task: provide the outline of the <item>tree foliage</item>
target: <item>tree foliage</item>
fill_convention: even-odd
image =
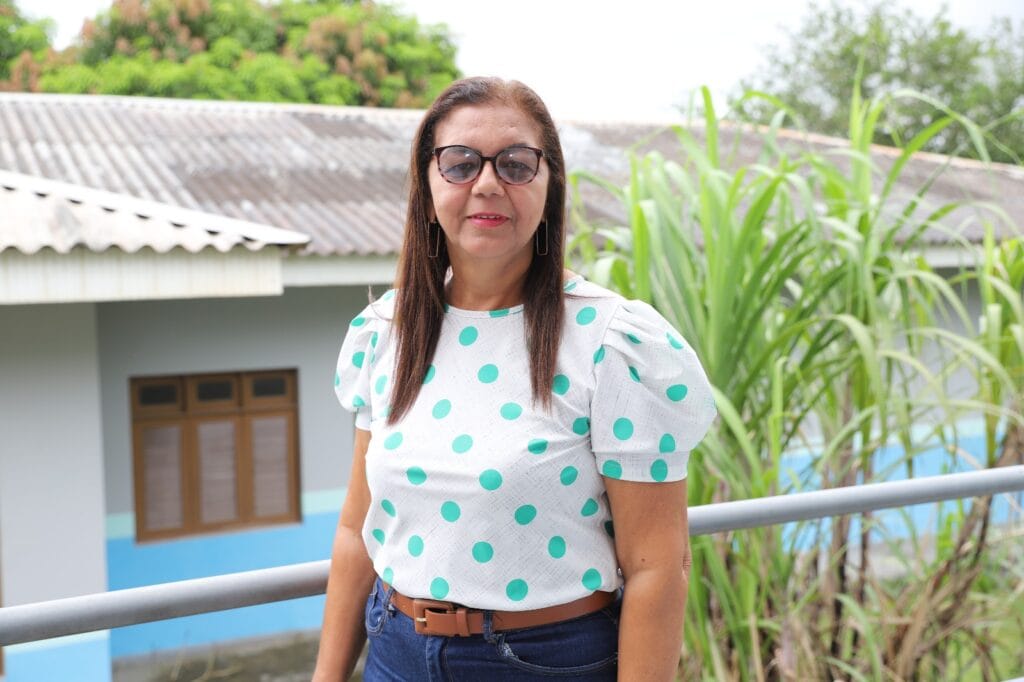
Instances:
[[[22,14],[12,0],[0,0],[0,89],[17,89],[13,87],[4,87],[6,81],[12,85],[17,81],[24,81],[32,71],[32,66],[45,57],[50,46],[49,35],[52,29],[52,22],[44,20],[38,21],[30,20]]]
[[[39,74],[21,89],[49,92],[112,94],[189,98],[301,102],[392,107],[423,107],[459,74],[454,63],[455,48],[445,26],[421,26],[417,20],[387,5],[329,0],[281,0],[268,5],[251,0],[114,0],[112,7],[86,23],[76,45],[40,61]]]
[[[945,107],[989,127],[989,153],[996,160],[1019,164],[1024,156],[1024,22],[1016,26],[1008,19],[997,19],[986,36],[977,36],[951,24],[944,7],[929,19],[876,0],[862,12],[832,2],[828,5],[809,5],[804,22],[790,33],[786,44],[769,47],[762,69],[740,83],[742,92],[754,90],[775,96],[787,104],[809,131],[841,136],[848,130],[851,98],[862,59],[861,94],[869,98],[910,89],[923,96],[896,95],[876,130],[875,143],[898,146],[946,115]],[[929,141],[926,150],[978,158],[979,152],[963,126],[950,126]],[[740,116],[765,123],[776,107],[764,99],[735,97]]]

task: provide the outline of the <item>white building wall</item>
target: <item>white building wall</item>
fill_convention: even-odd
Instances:
[[[103,458],[95,305],[91,304],[35,306],[0,306],[0,562],[4,605],[11,605],[104,591],[107,585],[105,548]]]
[[[281,297],[103,303],[97,307],[104,412],[103,427],[106,448],[105,469],[108,514],[121,515],[133,513],[130,392],[128,383],[132,377],[285,368],[297,368],[300,439],[299,452],[302,493],[339,489],[347,483],[351,455],[352,421],[338,406],[332,390],[337,353],[350,320],[368,303],[366,286],[341,287],[288,288]],[[378,296],[387,288],[381,285],[374,289]]]

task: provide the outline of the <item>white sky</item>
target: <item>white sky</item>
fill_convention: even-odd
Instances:
[[[591,0],[518,0],[501,4],[476,0],[399,0],[399,4],[417,16],[422,23],[448,23],[458,45],[457,64],[465,75],[495,75],[522,80],[540,94],[556,117],[596,119],[663,120],[675,117],[675,107],[687,101],[689,91],[709,84],[721,108],[724,96],[741,79],[759,67],[764,46],[784,41],[784,26],[797,26],[809,0],[714,0],[710,2],[674,0],[632,0],[602,3]],[[57,47],[66,46],[78,32],[84,20],[110,5],[110,0],[18,0],[19,8],[33,17],[49,16],[58,22]],[[1024,19],[1024,0],[946,0],[953,24],[982,32],[996,15]],[[934,14],[941,3],[935,0],[898,0],[924,17]],[[843,0],[847,5],[862,6],[857,0]]]

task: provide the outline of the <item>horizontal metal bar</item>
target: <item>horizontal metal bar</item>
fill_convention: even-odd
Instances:
[[[329,560],[300,564],[115,591],[23,605],[0,608],[0,645],[8,645],[80,633],[322,594],[326,588]],[[693,507],[688,512],[691,535],[701,535],[953,499],[965,498],[1024,490],[1024,465],[901,481],[870,484]]]

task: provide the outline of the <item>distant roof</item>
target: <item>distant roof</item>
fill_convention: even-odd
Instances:
[[[0,215],[4,219],[0,231],[0,253],[10,248],[29,255],[47,247],[58,253],[67,253],[78,246],[98,252],[113,248],[134,253],[145,246],[161,254],[178,247],[194,253],[210,247],[224,253],[239,245],[255,252],[267,245],[302,245],[310,240],[306,235],[278,228],[201,212],[113,193],[0,170]]]
[[[330,255],[390,255],[398,251],[404,224],[407,170],[411,139],[423,111],[348,107],[120,97],[0,93],[0,168],[294,231],[312,237],[300,253]],[[910,197],[934,171],[949,163],[927,195],[934,204],[970,199],[997,203],[1020,225],[1024,225],[1024,168],[919,154],[906,166],[896,192]],[[648,139],[641,149],[658,149],[667,156],[679,155],[678,142],[662,124],[559,121],[559,128],[569,169],[584,169],[619,183],[628,177],[628,150],[638,139]],[[723,132],[723,148],[736,148],[738,164],[756,161],[764,143],[759,133],[733,125]],[[821,150],[838,150],[849,145],[843,140],[782,132],[785,142]],[[621,219],[621,208],[594,192],[587,192],[588,207],[598,215]],[[884,167],[899,152],[879,148],[877,163]],[[980,239],[981,226],[967,227],[963,235],[975,242]],[[928,234],[934,244],[947,241],[941,231]],[[696,127],[693,133],[701,140],[704,132]]]

